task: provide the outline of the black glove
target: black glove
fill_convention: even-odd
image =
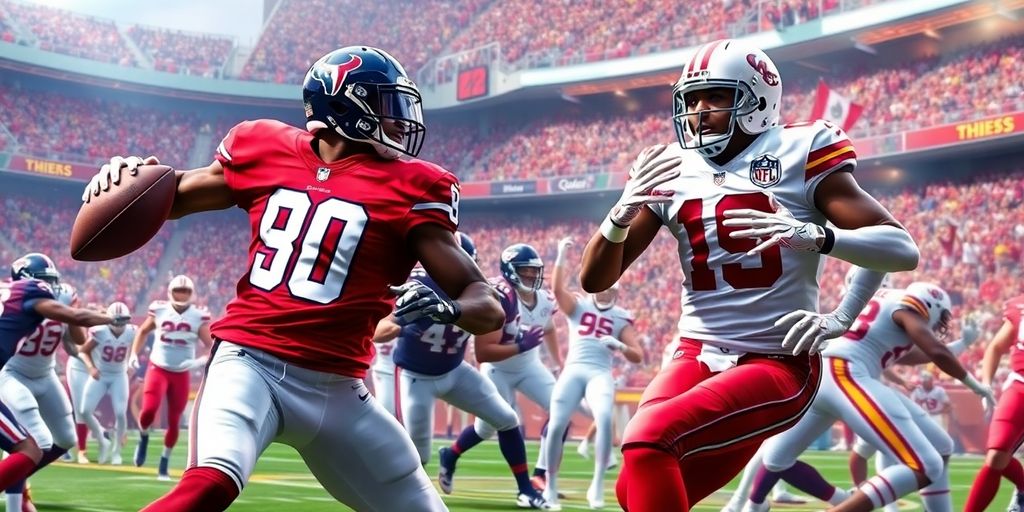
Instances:
[[[438,323],[447,324],[453,323],[461,317],[461,309],[455,301],[442,297],[429,287],[414,280],[397,287],[389,287],[390,291],[398,297],[394,314],[399,325],[405,325],[425,317]]]

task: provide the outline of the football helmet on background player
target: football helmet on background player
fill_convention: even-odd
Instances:
[[[168,284],[167,294],[169,302],[173,305],[179,307],[184,307],[190,304],[194,295],[194,283],[188,276],[182,275],[177,275],[172,278]],[[189,296],[187,300],[183,301],[177,301],[174,296],[174,290],[189,290]]]
[[[500,261],[500,269],[504,278],[521,292],[538,291],[541,287],[543,282],[544,264],[538,252],[531,245],[519,243],[509,246],[502,251]],[[521,275],[519,270],[524,267],[531,267],[537,269],[536,277],[530,282]]]
[[[49,257],[41,253],[29,253],[14,261],[11,265],[11,276],[12,280],[28,279],[38,279],[55,286],[59,283],[60,275],[53,262]]]

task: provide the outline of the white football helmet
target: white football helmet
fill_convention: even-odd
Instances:
[[[711,42],[699,47],[685,66],[673,90],[674,115],[673,120],[680,145],[685,149],[695,149],[705,158],[714,157],[721,153],[730,141],[737,123],[743,132],[753,135],[764,132],[778,124],[780,119],[782,84],[778,68],[762,50],[742,41],[731,39],[724,39]],[[699,90],[720,87],[735,89],[733,107],[726,109],[707,110],[700,112],[688,112],[685,99],[688,94]],[[707,114],[727,110],[731,115],[728,131],[721,134],[702,134],[699,130],[695,133],[687,119],[693,117],[697,126]]]
[[[947,292],[938,286],[930,283],[922,282],[914,282],[905,289],[904,300],[916,308],[922,306],[927,311],[929,327],[940,337],[944,337],[949,331],[952,318],[952,307],[951,300]]]
[[[169,282],[167,291],[168,299],[174,306],[181,307],[188,306],[191,302],[194,295],[194,285],[192,280],[188,276],[182,275],[176,275]],[[189,290],[190,294],[188,301],[180,302],[176,301],[173,295],[173,290],[182,290],[185,289]]]
[[[131,319],[131,313],[127,305],[122,302],[113,302],[108,306],[106,311],[107,315],[112,317],[115,320],[110,324],[112,332],[116,335],[120,335],[124,331],[125,327]]]
[[[619,283],[614,283],[611,287],[603,291],[591,294],[592,299],[596,307],[601,311],[605,311],[615,306],[618,297],[619,287]]]

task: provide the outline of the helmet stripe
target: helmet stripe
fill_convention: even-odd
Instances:
[[[698,58],[707,47],[709,43],[701,46],[697,48],[692,57],[687,67],[687,72],[690,73],[694,72]]]
[[[711,56],[717,48],[724,40],[718,40],[707,44],[706,46],[706,50],[702,59],[700,67],[698,71],[706,70],[710,60]]]

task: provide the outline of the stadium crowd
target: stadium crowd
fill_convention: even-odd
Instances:
[[[0,9],[8,12],[13,20],[23,28],[28,29],[37,40],[38,47],[43,50],[124,66],[135,66],[137,62],[112,20],[92,17],[61,9],[32,3],[15,2],[4,0],[0,2]]]
[[[220,77],[222,69],[234,46],[234,41],[228,37],[209,34],[187,33],[181,31],[135,25],[127,28],[126,33],[152,62],[155,70],[209,77]]]

